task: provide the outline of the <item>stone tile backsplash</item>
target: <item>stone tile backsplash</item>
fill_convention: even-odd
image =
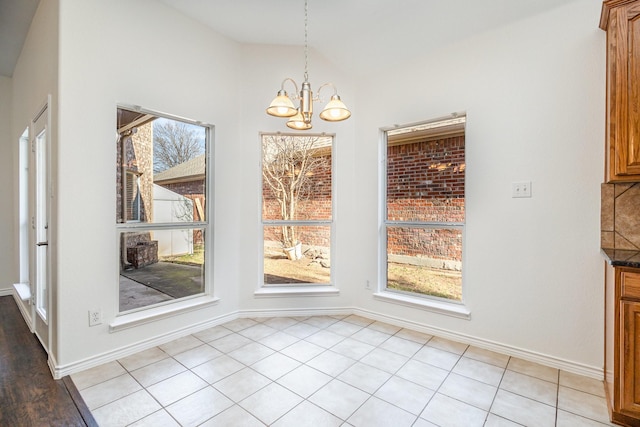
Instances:
[[[623,184],[602,184],[601,189],[601,247],[605,248],[635,250],[640,250],[640,183],[627,183]]]

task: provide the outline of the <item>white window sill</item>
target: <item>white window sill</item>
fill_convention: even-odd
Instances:
[[[109,324],[109,332],[111,333],[167,318],[188,312],[201,309],[219,303],[219,298],[208,296],[202,296],[165,305],[118,316],[113,322]]]
[[[13,284],[13,286],[15,290],[19,297],[22,301],[26,301],[31,299],[31,291],[30,287],[28,283],[15,283],[17,284]]]
[[[406,295],[392,292],[382,291],[373,294],[374,298],[383,301],[420,309],[463,319],[470,320],[471,316],[470,312],[463,304],[440,301]]]
[[[322,285],[305,285],[303,286],[273,286],[263,287],[254,292],[254,297],[284,297],[307,296],[339,296],[339,289],[332,286]]]

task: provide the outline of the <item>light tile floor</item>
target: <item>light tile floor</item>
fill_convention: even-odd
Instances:
[[[294,318],[238,319],[101,366],[73,375],[73,380],[100,426],[314,426],[391,426],[395,427],[458,426],[609,426],[602,382],[508,356],[353,315]]]

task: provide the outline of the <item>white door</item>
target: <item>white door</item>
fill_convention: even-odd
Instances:
[[[51,297],[50,292],[49,244],[50,231],[49,226],[50,177],[49,164],[50,153],[49,116],[48,106],[45,106],[35,118],[32,126],[31,141],[32,158],[29,183],[33,183],[31,188],[32,200],[30,204],[31,223],[32,227],[30,238],[33,250],[30,265],[30,281],[34,298],[34,330],[48,354],[51,319],[50,306]]]

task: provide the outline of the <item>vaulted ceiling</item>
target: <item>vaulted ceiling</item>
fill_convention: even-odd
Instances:
[[[308,34],[310,47],[336,65],[356,76],[366,75],[370,70],[408,61],[417,55],[425,55],[432,50],[474,35],[577,0],[309,0],[309,15]],[[304,1],[298,0],[157,0],[241,43],[303,45],[304,37]],[[0,0],[0,75],[11,76],[39,0]],[[301,66],[304,57],[301,49]]]
[[[11,77],[29,29],[32,20],[40,0],[0,0],[0,75]]]
[[[309,0],[308,37],[310,47],[342,69],[358,76],[366,75],[370,70],[393,66],[465,38],[577,0]],[[302,46],[304,41],[304,0],[158,0],[203,23],[234,40],[245,43],[295,45]],[[301,50],[301,67],[303,66],[303,51]]]

